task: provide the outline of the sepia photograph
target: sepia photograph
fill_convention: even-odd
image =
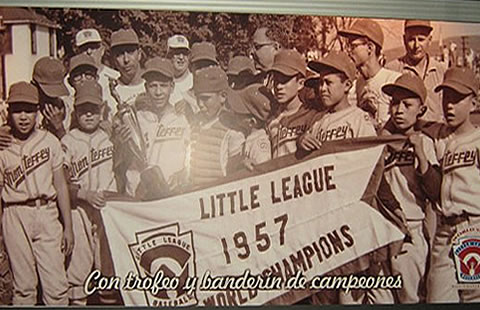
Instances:
[[[307,14],[242,13],[196,10],[24,7],[0,6],[0,305],[25,306],[140,306],[163,307],[206,306],[430,304],[480,302],[480,43],[480,23],[423,19],[377,18]]]

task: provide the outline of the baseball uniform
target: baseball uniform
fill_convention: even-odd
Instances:
[[[133,106],[138,95],[144,93],[145,91],[144,81],[142,80],[141,82],[135,85],[124,85],[119,83],[116,87],[115,89],[118,93],[122,103],[126,103]]]
[[[318,112],[315,110],[302,106],[301,106],[296,110],[279,112],[273,119],[268,122],[267,128],[266,128],[270,138],[272,151],[272,158],[275,158],[296,152],[297,146],[296,141],[303,133],[307,131],[312,120]]]
[[[184,169],[187,149],[190,139],[190,127],[185,117],[175,113],[172,106],[167,105],[160,116],[148,110],[138,110],[137,115],[146,146],[146,153],[147,163],[152,166],[158,166],[163,174],[164,178],[167,182],[176,173]],[[138,185],[140,181],[140,175],[142,167],[139,166],[137,162],[132,162],[126,172],[127,182],[126,189],[128,194],[134,196]]]
[[[252,161],[253,165],[261,164],[261,163],[269,161],[271,158],[271,144],[265,129],[254,129],[251,133],[245,140],[244,156]]]
[[[372,98],[376,109],[375,120],[380,128],[389,118],[389,112],[390,98],[387,94],[383,93],[381,89],[383,85],[394,83],[397,78],[401,75],[401,73],[383,68],[381,68],[374,76],[366,80],[361,75],[358,79],[356,84],[357,98],[359,105],[363,102],[364,98]]]
[[[417,173],[418,163],[413,146],[409,144],[408,147],[396,148],[387,144],[387,151],[384,174],[386,180],[406,217],[411,239],[411,241],[403,244],[401,252],[391,259],[392,273],[402,275],[403,287],[398,292],[399,303],[417,303],[421,301],[420,287],[424,280],[427,265],[428,245],[426,238],[423,232],[425,215],[425,209],[427,206],[427,195],[423,189],[422,182]],[[425,138],[424,140],[427,159],[431,165],[438,164],[431,139]],[[393,124],[390,120],[379,134],[384,135],[388,135],[397,133]]]
[[[369,136],[377,136],[371,119],[367,113],[355,106],[351,106],[343,110],[336,112],[326,112],[323,117],[315,122],[309,130],[310,132],[314,134],[316,139],[321,142],[348,139]]]
[[[28,138],[24,141],[14,138],[10,146],[0,153],[0,183],[3,189],[2,196],[4,211],[2,220],[4,241],[11,261],[12,271],[14,275],[14,288],[13,305],[34,305],[37,301],[37,294],[38,278],[40,278],[43,294],[43,302],[47,305],[68,305],[68,284],[64,264],[64,254],[60,251],[63,238],[63,228],[58,218],[59,212],[56,202],[57,194],[53,184],[53,172],[62,168],[64,156],[60,143],[57,138],[50,133],[42,130],[34,130]]]
[[[73,129],[67,135],[62,138],[62,145],[65,151],[65,165],[68,169],[71,183],[77,185],[82,189],[88,191],[116,191],[116,186],[113,171],[113,145],[110,141],[108,136],[102,129],[97,129],[94,133],[90,134],[84,132],[78,129]],[[72,218],[75,237],[75,243],[71,259],[67,268],[67,275],[70,285],[69,298],[74,301],[85,300],[87,296],[83,289],[84,282],[91,271],[94,264],[94,257],[97,267],[101,266],[99,259],[98,239],[93,237],[96,234],[95,227],[102,223],[96,223],[93,212],[99,212],[78,202],[72,203]]]
[[[433,242],[430,272],[427,284],[428,289],[427,302],[480,302],[480,289],[461,290],[453,286],[458,284],[452,250],[452,239],[455,234],[467,229],[480,229],[480,207],[478,207],[480,162],[479,158],[480,144],[480,132],[477,128],[471,132],[463,134],[455,134],[445,125],[435,124],[429,134],[433,137],[436,156],[440,164],[441,171],[440,204],[439,216],[437,222],[437,230]],[[429,177],[428,182],[434,182]]]

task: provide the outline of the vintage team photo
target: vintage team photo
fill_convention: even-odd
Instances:
[[[0,178],[1,216],[0,263],[0,304],[18,306],[44,305],[49,306],[207,306],[456,303],[480,302],[480,129],[480,24],[407,19],[380,19],[355,17],[132,10],[0,7]]]

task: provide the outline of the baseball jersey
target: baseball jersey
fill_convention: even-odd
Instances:
[[[126,103],[130,105],[134,105],[136,100],[137,96],[145,92],[144,80],[141,81],[141,82],[135,85],[124,85],[119,83],[115,88],[119,95],[121,100]]]
[[[266,132],[265,129],[259,129],[253,131],[246,139],[245,141],[244,156],[252,161],[254,165],[255,165],[271,160],[271,146],[270,141]]]
[[[366,80],[361,76],[358,79],[356,84],[357,98],[358,103],[361,104],[363,96],[373,96],[375,105],[377,110],[375,117],[375,121],[376,121],[380,124],[385,124],[389,118],[389,114],[390,98],[387,94],[383,93],[382,88],[384,85],[394,83],[397,78],[401,75],[401,73],[383,68],[381,68],[374,76]]]
[[[200,185],[217,179],[227,175],[227,167],[228,161],[232,156],[240,155],[244,147],[245,139],[243,134],[237,131],[228,128],[223,125],[218,118],[202,125],[196,132],[192,133],[192,142],[188,148],[187,166],[188,176],[193,185]]]
[[[326,112],[323,117],[316,121],[309,130],[315,137],[315,138],[321,142],[339,140],[369,136],[376,136],[376,133],[370,117],[366,112],[355,106],[350,106],[343,110],[335,112]]]
[[[190,89],[193,87],[193,75],[188,70],[182,77],[178,78],[174,78],[174,88],[170,96],[169,100],[170,104],[174,106],[177,102],[184,98],[185,93]]]
[[[82,131],[76,128],[72,130],[63,137],[61,141],[65,154],[65,165],[68,169],[71,182],[78,185],[83,189],[91,191],[104,191],[102,190],[116,191],[116,185],[113,170],[113,156],[114,148],[108,136],[103,130],[99,129],[90,134]]]
[[[270,139],[272,151],[272,158],[275,158],[296,152],[297,148],[296,141],[302,134],[308,130],[312,120],[318,112],[316,110],[301,106],[297,110],[280,112],[273,119],[269,121],[266,129]]]
[[[423,80],[427,91],[427,97],[425,103],[428,109],[421,119],[427,121],[434,121],[439,122],[443,121],[442,100],[442,92],[434,92],[435,87],[442,83],[444,74],[446,70],[444,65],[433,58],[427,55],[426,62],[426,66],[424,72],[419,72],[415,66],[409,64],[409,59],[406,55],[387,64],[385,67],[392,70],[403,73],[411,73],[416,75]]]
[[[385,164],[384,173],[385,179],[389,184],[393,194],[399,203],[405,215],[407,220],[422,220],[426,217],[424,211],[426,206],[427,196],[421,184],[422,180],[420,179],[417,171],[419,164],[412,145],[408,143],[407,147],[396,147],[392,145],[387,145],[387,153],[385,159]],[[434,149],[433,141],[422,134],[424,148],[424,152],[430,165],[438,165]],[[379,135],[388,135],[396,133],[393,125],[390,120],[381,131]]]
[[[153,166],[158,166],[161,170],[166,181],[168,182],[169,178],[176,173],[184,169],[186,159],[187,147],[190,141],[190,128],[185,116],[174,113],[173,107],[167,105],[164,109],[163,113],[159,116],[152,112],[147,110],[141,110],[137,111],[137,115],[145,143],[147,163]],[[127,192],[133,196],[140,181],[140,175],[141,169],[135,161],[130,166],[126,173],[127,179]]]
[[[480,215],[480,208],[478,200],[480,193],[480,162],[479,158],[480,142],[480,130],[476,129],[468,133],[458,135],[452,132],[448,126],[441,124],[435,124],[433,130],[435,132],[434,141],[436,156],[442,171],[442,179],[440,195],[441,211],[445,216],[460,215],[464,211],[471,214]]]
[[[13,138],[12,143],[9,147],[0,152],[0,183],[3,189],[2,194],[2,200],[8,203],[20,202],[30,199],[35,199],[39,198],[50,199],[56,198],[57,194],[53,184],[53,171],[62,168],[64,157],[60,142],[53,134],[43,130],[35,129],[28,138],[24,141]]]
[[[102,96],[103,100],[106,104],[105,119],[111,121],[113,117],[117,111],[117,103],[113,97],[111,96],[109,84],[109,79],[117,79],[121,76],[119,72],[107,66],[103,65],[101,70],[98,73],[99,79],[98,77],[98,82],[102,89]]]

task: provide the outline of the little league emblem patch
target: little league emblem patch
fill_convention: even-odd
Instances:
[[[195,291],[189,292],[183,289],[185,282],[187,278],[196,276],[195,255],[193,243],[193,235],[191,231],[181,232],[180,234],[179,223],[169,225],[136,233],[136,243],[128,245],[136,266],[140,277],[156,278],[161,271],[165,277],[178,279],[178,287],[174,290],[159,290],[155,295],[150,291],[145,291],[146,298],[149,306],[190,306],[198,304]]]
[[[458,282],[460,284],[480,284],[480,230],[476,228],[471,228],[460,232],[454,236],[452,247]]]

